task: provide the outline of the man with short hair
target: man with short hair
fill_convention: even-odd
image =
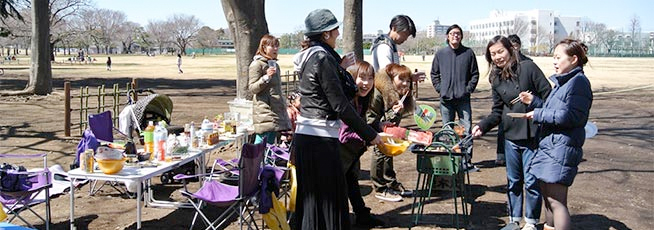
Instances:
[[[409,36],[415,37],[416,33],[416,28],[414,23],[410,17],[406,15],[396,15],[391,20],[388,34],[383,34],[376,38],[371,48],[372,60],[372,64],[375,72],[382,70],[390,63],[400,64],[400,56],[397,47],[406,41]],[[393,165],[393,158],[387,156],[380,152],[376,145],[374,149],[370,175],[375,191],[375,197],[381,200],[397,202],[401,201],[403,196],[412,196],[413,191],[407,189],[400,183],[397,180]],[[424,72],[416,72],[412,74],[412,81],[423,81],[425,76]],[[381,122],[388,123],[390,118],[383,116]],[[372,127],[381,133],[384,127]],[[368,118],[368,125],[374,124],[374,120]],[[413,82],[409,87],[413,88]],[[373,93],[379,93],[376,89]],[[369,115],[372,112],[368,111]]]
[[[470,135],[472,122],[470,97],[476,88],[479,78],[479,73],[476,58],[473,50],[461,44],[463,37],[462,30],[456,23],[448,28],[446,33],[448,46],[440,49],[436,52],[432,63],[431,78],[434,89],[440,94],[440,107],[443,125],[454,120],[458,115],[459,123],[464,126],[466,135]],[[466,160],[465,168],[474,171],[479,170],[471,163],[472,153],[472,147],[467,149],[469,157]]]

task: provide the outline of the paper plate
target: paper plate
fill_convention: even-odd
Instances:
[[[591,138],[595,136],[598,132],[598,128],[597,127],[594,123],[590,122],[587,122],[584,128],[585,130],[585,138]]]
[[[414,113],[414,120],[417,126],[422,130],[428,130],[435,123],[437,116],[437,114],[434,108],[430,106],[426,105],[418,105],[415,110]]]

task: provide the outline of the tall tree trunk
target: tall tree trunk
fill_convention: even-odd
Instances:
[[[358,61],[359,60],[363,60],[363,52],[362,29],[362,10],[363,0],[345,0],[344,3],[343,44],[343,51],[346,52],[354,51]]]
[[[49,25],[49,0],[32,0],[31,2],[33,19],[32,22],[32,31],[31,48],[32,52],[31,59],[30,77],[25,91],[40,95],[45,95],[52,92],[52,79],[51,64],[50,60],[51,56],[50,52]]]
[[[265,0],[221,0],[225,17],[229,24],[229,28],[235,45],[237,66],[237,97],[251,99],[252,96],[247,92],[248,74],[248,68],[253,56],[256,52],[260,38],[264,35],[268,33],[268,28],[265,16]]]

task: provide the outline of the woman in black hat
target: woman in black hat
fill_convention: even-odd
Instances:
[[[356,94],[356,84],[348,72],[343,68],[355,63],[351,58],[342,59],[335,51],[336,39],[340,34],[338,30],[340,23],[328,9],[319,9],[313,11],[306,17],[305,22],[306,29],[305,34],[308,38],[309,47],[303,51],[300,63],[300,78],[299,91],[301,95],[300,115],[297,119],[294,141],[295,146],[295,157],[298,179],[298,187],[296,205],[296,220],[295,229],[350,229],[349,213],[347,201],[346,184],[339,155],[339,143],[338,139],[341,120],[354,130],[364,140],[373,144],[381,144],[381,139],[375,130],[368,126],[355,110],[349,101]]]

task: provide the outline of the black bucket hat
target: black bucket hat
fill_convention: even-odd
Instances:
[[[339,22],[330,10],[326,9],[318,9],[309,13],[305,20],[305,30],[304,34],[307,36],[315,35],[323,32],[330,31],[336,28],[342,24]]]

